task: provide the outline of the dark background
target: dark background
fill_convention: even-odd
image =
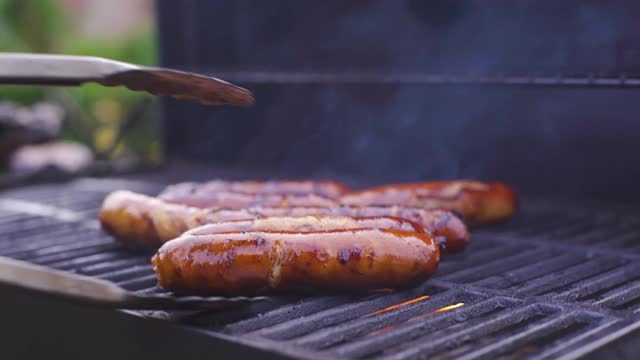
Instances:
[[[631,1],[517,1],[376,1],[167,1],[158,1],[161,59],[163,65],[207,72],[241,84],[255,92],[257,103],[253,108],[213,108],[185,102],[166,100],[167,151],[170,157],[202,161],[211,167],[257,169],[273,177],[330,177],[359,179],[356,186],[387,182],[459,178],[506,181],[522,193],[613,200],[640,200],[638,153],[640,89],[589,87],[434,85],[419,80],[426,74],[478,76],[518,76],[627,77],[640,76],[640,24],[636,19],[640,5]]]

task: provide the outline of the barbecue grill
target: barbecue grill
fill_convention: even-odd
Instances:
[[[6,346],[18,355],[33,354],[33,344],[50,353],[95,355],[98,347],[102,356],[248,356],[305,358],[474,359],[517,358],[637,358],[640,321],[640,210],[630,202],[639,198],[640,167],[635,166],[639,75],[640,51],[632,36],[638,33],[635,2],[616,2],[616,6],[580,1],[488,5],[484,2],[411,1],[356,4],[333,1],[306,3],[283,1],[272,3],[190,1],[158,1],[158,13],[163,65],[214,74],[247,87],[256,93],[257,106],[247,109],[216,109],[168,99],[164,105],[167,151],[171,160],[161,172],[116,178],[86,178],[60,184],[45,184],[4,191],[0,200],[0,255],[115,282],[123,288],[144,293],[159,293],[147,253],[123,248],[97,227],[96,218],[101,201],[110,190],[125,189],[154,194],[170,182],[211,178],[331,177],[357,187],[387,182],[468,177],[512,183],[522,196],[519,212],[511,222],[473,231],[471,244],[464,253],[445,257],[434,277],[415,288],[352,294],[292,294],[221,311],[116,311],[88,309],[31,295],[6,292],[7,305],[0,310],[10,328],[2,330],[19,340]]]

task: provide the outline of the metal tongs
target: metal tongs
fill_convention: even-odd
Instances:
[[[207,297],[197,296],[178,296],[168,293],[152,294],[128,291],[108,281],[57,270],[29,263],[0,256],[0,286],[7,286],[29,292],[50,296],[84,304],[118,309],[145,310],[170,309],[202,309],[219,310],[268,299],[265,297],[227,297],[211,296]]]
[[[176,98],[195,100],[205,104],[214,105],[233,105],[246,106],[254,104],[253,94],[248,90],[219,79],[198,74],[163,68],[142,66],[95,57],[82,56],[16,53],[0,53],[0,84],[78,85],[88,82],[95,82],[107,86],[125,86],[132,90],[143,91],[156,95],[168,95]]]

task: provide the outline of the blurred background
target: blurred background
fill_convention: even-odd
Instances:
[[[36,170],[56,168],[68,173],[118,176],[131,170],[162,169],[146,179],[164,182],[204,179],[218,176],[249,178],[333,178],[357,187],[393,182],[464,178],[508,182],[521,193],[544,196],[630,200],[639,198],[640,167],[628,165],[636,162],[639,104],[636,93],[640,83],[639,3],[621,0],[609,2],[570,0],[559,2],[526,0],[505,8],[500,2],[421,0],[351,2],[328,0],[321,2],[237,0],[233,1],[183,0],[111,0],[0,0],[0,50],[101,56],[128,62],[188,70],[222,78],[252,90],[257,104],[247,108],[209,106],[91,84],[77,88],[0,86],[0,161],[7,184],[25,184],[37,172],[49,179],[57,172]]]
[[[50,178],[52,174],[111,172],[115,169],[126,170],[135,167],[154,166],[160,163],[162,156],[157,99],[144,93],[130,91],[123,87],[107,88],[93,83],[79,87],[0,86],[0,168],[5,182],[15,182],[16,178],[32,178],[45,169]],[[0,0],[0,52],[60,53],[97,56],[144,65],[157,64],[157,50],[154,23],[154,4],[152,0],[36,0]]]

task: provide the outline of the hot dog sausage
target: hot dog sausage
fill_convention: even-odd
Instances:
[[[221,233],[257,231],[284,232],[312,232],[354,229],[376,228],[391,229],[412,232],[424,232],[425,230],[418,224],[404,219],[392,217],[360,217],[356,218],[343,216],[314,215],[316,216],[285,216],[263,217],[247,220],[238,220],[213,223],[201,226],[188,231],[186,234],[197,235]]]
[[[469,234],[463,222],[450,212],[446,211],[396,207],[354,207],[344,206],[325,208],[256,208],[237,210],[210,210],[169,203],[152,197],[127,191],[117,191],[108,195],[103,202],[99,217],[103,228],[119,240],[130,245],[154,247],[174,238],[188,230],[206,224],[237,220],[244,220],[275,216],[299,216],[322,215],[358,217],[381,217],[388,216],[402,218],[417,223],[439,240],[445,239],[447,251],[455,251],[463,249],[469,241]]]
[[[336,199],[350,190],[346,185],[337,182],[325,180],[283,180],[261,181],[236,181],[214,180],[200,183],[196,182],[188,182],[171,185],[166,188],[159,194],[159,198],[174,202],[185,203],[182,199],[188,199],[202,197],[208,197],[217,193],[222,192],[237,193],[259,195],[271,194],[288,195],[305,195],[314,194],[327,198]]]
[[[160,287],[181,293],[253,293],[265,290],[281,290],[303,288],[326,289],[366,289],[384,287],[403,287],[425,279],[435,271],[439,260],[439,250],[434,240],[426,234],[386,229],[362,229],[309,233],[250,232],[201,235],[184,235],[163,245],[152,259]]]
[[[337,201],[315,194],[300,195],[296,194],[250,194],[226,191],[218,191],[207,194],[202,194],[198,192],[191,194],[177,194],[173,192],[158,196],[159,198],[168,202],[203,208],[241,209],[258,206],[267,207],[328,207],[337,205]]]
[[[360,191],[355,191],[347,194],[340,199],[340,203],[356,206],[370,206],[374,205],[389,206],[395,205],[407,207],[416,207],[428,209],[443,209],[453,211],[461,214],[466,222],[471,225],[479,225],[499,222],[510,218],[516,210],[516,197],[514,192],[506,185],[499,183],[484,183],[476,181],[458,180],[460,181],[450,181],[388,185]]]

